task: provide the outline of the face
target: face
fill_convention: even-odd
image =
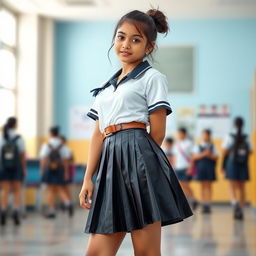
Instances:
[[[202,132],[202,140],[206,142],[207,142],[211,139],[210,138],[207,132]]]
[[[121,62],[130,64],[133,63],[139,62],[143,59],[145,55],[153,50],[153,47],[148,45],[146,36],[139,31],[137,29],[133,24],[126,22],[124,22],[117,30],[117,32],[115,36],[114,45],[115,51],[117,55]]]
[[[186,138],[186,134],[184,132],[180,131],[178,131],[177,136],[179,140],[182,140]]]

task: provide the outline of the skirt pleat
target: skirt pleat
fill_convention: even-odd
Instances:
[[[91,207],[87,220],[85,231],[87,233],[92,233],[105,234],[119,232],[129,232],[133,230],[140,229],[159,220],[162,226],[179,222],[193,214],[185,197],[174,172],[167,158],[162,150],[146,131],[142,129],[131,129],[118,132],[108,137],[104,140],[102,152],[97,171],[97,177],[95,182]]]

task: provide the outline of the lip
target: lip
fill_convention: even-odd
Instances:
[[[130,52],[122,51],[120,51],[120,55],[126,57],[132,55]]]

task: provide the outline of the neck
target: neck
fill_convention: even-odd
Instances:
[[[130,63],[128,63],[122,62],[122,71],[121,75],[125,75],[130,72],[139,64],[144,60],[138,60],[138,61]]]

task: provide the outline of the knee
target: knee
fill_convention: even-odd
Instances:
[[[99,250],[98,250],[95,248],[88,248],[86,251],[85,256],[100,256]]]

